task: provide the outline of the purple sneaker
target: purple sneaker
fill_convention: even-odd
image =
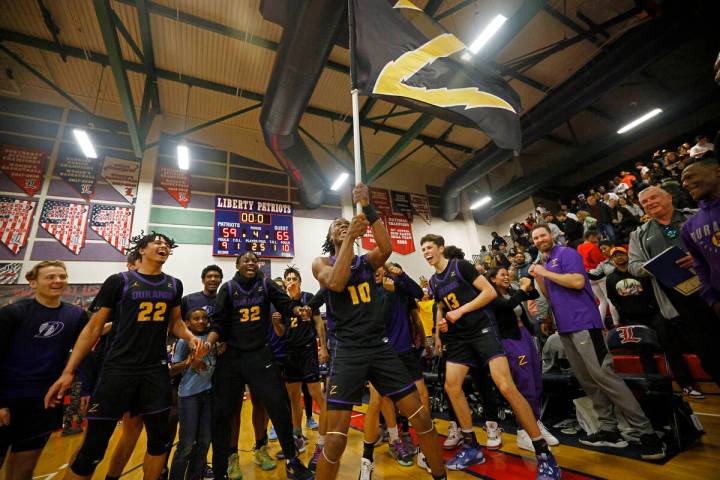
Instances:
[[[463,470],[472,465],[484,463],[485,459],[480,446],[474,448],[463,445],[455,456],[447,462],[446,466],[450,470]]]

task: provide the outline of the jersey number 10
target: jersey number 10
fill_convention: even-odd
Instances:
[[[142,302],[139,307],[137,321],[141,322],[148,321],[164,321],[167,305],[165,302],[160,302],[156,303],[150,302]]]
[[[370,288],[368,282],[360,283],[357,287],[351,285],[347,287],[350,294],[351,300],[354,306],[361,302],[364,303],[368,303],[371,301],[370,292]]]

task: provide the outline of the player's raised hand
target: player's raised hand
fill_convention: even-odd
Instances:
[[[74,378],[74,374],[70,372],[63,372],[59,378],[49,389],[45,396],[44,400],[45,408],[53,408],[60,404],[61,404],[66,391],[70,388]]]
[[[369,225],[368,221],[364,214],[361,213],[353,217],[350,224],[347,234],[349,238],[353,239],[353,240],[365,234]]]
[[[402,275],[403,271],[399,266],[392,264],[387,267],[387,270],[391,275],[396,277]]]
[[[300,292],[300,286],[299,282],[293,281],[286,283],[287,294],[292,298],[295,298],[299,296]]]
[[[361,206],[367,206],[369,203],[369,190],[367,186],[360,181],[353,189],[353,203],[360,203]]]

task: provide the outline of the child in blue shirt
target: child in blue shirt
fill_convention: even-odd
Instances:
[[[171,465],[170,480],[203,479],[207,455],[211,439],[211,380],[216,361],[216,354],[214,350],[203,357],[192,360],[191,351],[186,341],[181,339],[177,343],[172,359],[171,373],[181,373],[182,377],[178,390],[179,400],[178,404],[180,429],[179,442]],[[208,319],[206,311],[202,308],[196,308],[187,313],[186,320],[189,330],[204,342],[207,336]]]

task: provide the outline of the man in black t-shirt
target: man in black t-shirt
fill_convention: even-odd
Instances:
[[[197,355],[204,355],[209,350],[187,328],[180,315],[180,302],[182,295],[182,282],[162,272],[162,267],[175,246],[174,241],[162,234],[152,233],[133,240],[133,250],[137,250],[143,259],[137,270],[112,275],[103,283],[96,302],[98,308],[76,342],[69,360],[61,376],[50,388],[45,397],[45,407],[57,406],[72,382],[78,367],[97,340],[109,315],[113,318],[112,337],[106,351],[101,377],[89,402],[87,435],[65,478],[90,478],[104,454],[117,422],[125,412],[142,416],[147,433],[147,453],[144,464],[145,478],[157,478],[163,467],[169,441],[168,415],[171,404],[171,391],[166,344],[168,332],[179,338],[185,339]]]
[[[201,271],[201,279],[203,286],[203,290],[189,294],[183,297],[181,303],[181,314],[185,319],[188,312],[198,308],[201,308],[205,310],[209,318],[211,318],[215,308],[216,297],[218,288],[221,284],[223,277],[222,269],[216,265],[208,265]]]
[[[353,406],[361,403],[365,382],[369,380],[380,394],[390,397],[397,405],[402,415],[406,416],[412,423],[435,479],[446,479],[442,455],[430,414],[422,405],[414,383],[402,362],[386,338],[381,289],[374,281],[375,270],[384,265],[393,250],[387,230],[369,201],[368,187],[360,183],[353,190],[354,201],[361,204],[364,213],[353,217],[352,222],[337,218],[330,226],[322,252],[332,256],[316,258],[313,263],[313,274],[323,288],[327,288],[327,310],[333,321],[333,349],[327,388],[328,428],[326,443],[317,466],[317,478],[321,480],[335,479],[346,444]],[[355,257],[353,250],[355,240],[366,232],[369,224],[377,246],[365,255]],[[361,467],[371,469],[369,459]],[[368,479],[372,472],[361,472]]]
[[[445,387],[461,426],[464,440],[463,446],[454,458],[448,462],[448,469],[461,470],[485,461],[473,429],[471,414],[462,386],[470,367],[481,367],[487,365],[494,383],[513,409],[520,425],[529,435],[538,460],[538,479],[547,480],[560,478],[560,471],[528,402],[518,390],[513,380],[505,351],[499,339],[494,318],[484,308],[496,298],[497,294],[487,279],[479,274],[469,262],[461,258],[447,259],[443,236],[428,234],[421,239],[422,254],[435,271],[429,282],[431,291],[438,307],[437,328],[442,334],[438,339],[447,347]]]

